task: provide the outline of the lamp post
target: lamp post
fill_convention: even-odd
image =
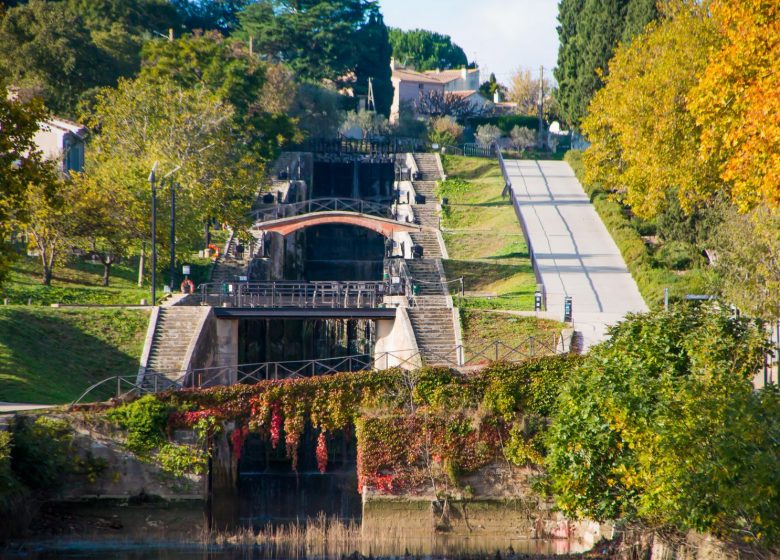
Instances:
[[[156,172],[158,164],[156,160],[149,175],[148,179],[151,188],[152,202],[151,233],[152,254],[151,277],[151,292],[152,306],[156,305],[156,274],[157,258],[156,235]]]

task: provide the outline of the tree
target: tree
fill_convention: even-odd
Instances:
[[[370,111],[360,110],[359,112],[351,111],[347,113],[340,130],[342,134],[347,134],[351,131],[356,129],[360,131],[361,139],[366,139],[386,135],[389,131],[389,124],[386,117],[374,111]]]
[[[691,1],[669,13],[667,17],[651,25],[631,43],[620,47],[611,62],[611,69],[604,88],[594,96],[582,128],[592,144],[585,154],[586,176],[588,181],[597,182],[612,191],[638,215],[645,218],[653,217],[665,209],[670,195],[676,197],[684,211],[690,212],[703,193],[711,194],[717,187],[717,171],[712,163],[695,157],[699,141],[699,131],[686,103],[686,98],[706,66],[710,49],[717,45],[718,38],[706,7]]]
[[[591,98],[602,86],[604,77],[609,73],[608,63],[621,40],[628,44],[633,38],[633,34],[643,30],[645,25],[658,15],[651,5],[653,0],[561,0],[559,4],[558,31],[560,44],[555,77],[558,84],[557,97],[562,116],[569,125],[577,126],[585,115]]]
[[[762,330],[751,319],[731,317],[731,313],[714,304],[679,305],[670,310],[631,316],[610,330],[610,340],[591,349],[587,361],[574,371],[561,392],[549,434],[546,464],[551,488],[562,511],[570,516],[640,522],[649,527],[713,533],[721,538],[767,546],[776,546],[780,537],[780,500],[776,491],[780,438],[780,420],[770,418],[779,408],[777,388],[756,394],[750,380],[762,366],[767,348]]]
[[[453,43],[450,36],[420,29],[406,31],[396,28],[391,28],[389,32],[389,39],[392,49],[392,56],[402,65],[411,67],[421,72],[439,69],[457,69],[468,65],[468,60],[465,53],[461,47]]]
[[[46,2],[42,0],[32,0],[27,4],[10,9],[0,21],[0,74],[9,83],[21,90],[24,97],[40,95],[51,110],[62,115],[74,115],[79,95],[92,87],[111,84],[113,77],[103,72],[101,68],[104,58],[92,39],[82,19],[71,11],[65,2]]]
[[[430,90],[425,93],[421,93],[415,105],[415,109],[418,114],[434,117],[449,116],[455,117],[459,119],[466,119],[471,117],[478,116],[481,112],[481,108],[468,98],[463,97],[451,92],[441,92],[434,90]]]
[[[392,50],[388,38],[388,30],[380,14],[371,14],[367,23],[359,29],[356,35],[356,45],[359,45],[355,70],[356,79],[354,89],[355,95],[368,95],[368,80],[371,79],[375,101],[375,110],[387,117],[389,115],[394,93],[391,77],[391,70],[390,63]]]
[[[770,320],[780,317],[780,303],[777,298],[780,282],[780,217],[776,212],[761,206],[746,214],[740,214],[734,207],[724,210],[723,220],[714,238],[714,245],[717,257],[715,263],[719,279],[719,288],[726,299],[748,314]]]
[[[489,147],[499,139],[503,134],[500,128],[494,125],[488,124],[477,127],[476,134],[476,139],[479,144],[484,147]]]
[[[42,283],[50,287],[55,265],[61,260],[63,251],[67,248],[71,240],[74,223],[77,217],[71,210],[70,205],[74,200],[71,184],[58,177],[58,173],[53,164],[49,164],[45,174],[27,186],[24,203],[24,212],[20,214],[16,224],[24,228],[30,240],[31,247],[38,255],[41,263]]]
[[[461,141],[464,130],[452,117],[446,116],[441,117],[435,117],[430,120],[428,127],[428,141],[432,144],[438,144],[441,146],[456,145]]]
[[[533,146],[536,142],[537,135],[535,131],[527,127],[523,127],[516,125],[512,130],[510,134],[513,146],[519,150],[525,150]]]
[[[315,81],[328,80],[337,83],[348,81],[347,74],[355,69],[359,49],[356,49],[359,29],[370,20],[371,16],[378,16],[379,10],[375,0],[268,0],[251,4],[239,14],[239,27],[234,36],[247,41],[252,37],[257,51],[289,65],[299,77]]]
[[[36,148],[33,137],[38,130],[38,123],[44,120],[48,115],[41,102],[37,100],[26,103],[0,96],[0,171],[0,236],[0,284],[6,276],[12,252],[6,240],[13,228],[12,222],[19,218],[28,186],[41,181],[46,176],[47,170],[41,154]]]
[[[329,138],[336,136],[342,121],[342,116],[339,105],[340,95],[335,90],[312,83],[303,83],[298,88],[289,114],[297,121],[303,133],[312,138]]]
[[[519,68],[512,77],[509,93],[509,99],[518,104],[518,110],[521,114],[530,115],[534,115],[538,114],[538,108],[541,91],[539,78],[534,76],[530,70]],[[552,98],[553,86],[551,82],[545,77],[542,82],[544,90],[544,101],[546,107],[550,105]]]
[[[200,237],[203,224],[212,218],[241,228],[247,224],[246,208],[251,206],[263,169],[254,158],[248,156],[243,146],[236,142],[233,133],[233,107],[205,87],[182,89],[169,80],[150,80],[139,78],[135,80],[121,80],[117,89],[103,89],[97,97],[96,109],[86,122],[96,132],[90,145],[91,156],[85,167],[85,173],[94,183],[94,190],[121,191],[127,213],[128,235],[138,240],[149,240],[150,193],[147,177],[154,162],[158,162],[158,175],[162,176],[178,167],[179,171],[169,180],[177,182],[177,237],[185,243],[176,244],[181,251],[190,251]],[[161,244],[168,242],[165,237],[167,216],[165,196],[160,196],[158,221],[162,230],[158,236]],[[160,186],[163,194],[171,187],[168,183]]]
[[[175,7],[186,29],[191,31],[198,30],[216,30],[225,35],[237,27],[240,12],[248,6],[251,0],[171,0],[171,4]]]
[[[491,73],[489,78],[487,81],[480,85],[479,92],[485,97],[492,100],[496,92],[500,92],[501,95],[505,95],[506,91],[506,87],[499,83],[497,81],[495,74]]]
[[[712,15],[719,35],[722,39],[719,49],[713,52],[699,84],[690,93],[690,108],[701,131],[700,158],[715,161],[735,203],[744,211],[759,205],[780,206],[780,106],[780,43],[777,39],[780,34],[780,6],[775,2],[760,0],[714,0],[712,4]]]

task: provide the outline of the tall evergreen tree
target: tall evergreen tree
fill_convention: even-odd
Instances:
[[[469,60],[461,47],[451,41],[450,36],[441,34],[426,30],[418,29],[406,31],[396,28],[391,28],[389,36],[394,58],[400,63],[412,67],[421,72],[438,69],[456,69],[467,65]]]
[[[592,96],[603,86],[609,62],[620,41],[628,42],[651,21],[658,17],[655,0],[562,0],[559,4],[559,45],[558,63],[555,73],[559,86],[557,97],[563,117],[569,125],[577,127],[585,115]]]
[[[371,78],[377,111],[388,117],[393,97],[390,62],[392,51],[388,38],[388,30],[381,15],[377,13],[370,16],[368,23],[361,28],[356,35],[357,39],[358,60],[355,69],[356,81],[354,89],[356,95],[366,95],[368,90],[368,79]]]

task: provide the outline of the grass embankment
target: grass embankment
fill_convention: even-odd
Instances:
[[[9,277],[0,289],[0,299],[8,299],[10,304],[50,305],[55,303],[68,304],[138,305],[141,300],[150,298],[149,280],[145,278],[145,287],[139,288],[137,284],[138,274],[138,258],[134,257],[111,267],[110,282],[109,288],[102,286],[103,266],[97,261],[86,259],[73,258],[55,267],[51,286],[44,286],[41,282],[41,266],[38,258],[21,255],[12,263]],[[195,259],[191,262],[192,278],[195,283],[206,281],[211,262],[207,259]],[[158,289],[159,297],[163,295],[163,285],[168,279],[161,274]]]
[[[461,314],[461,321],[465,351],[467,360],[491,359],[495,357],[495,343],[499,341],[499,358],[515,359],[518,352],[530,355],[549,354],[555,349],[560,337],[561,329],[565,326],[557,321],[534,317],[514,315],[508,312],[482,310],[478,309],[462,309]]]
[[[632,217],[628,209],[612,198],[609,193],[599,185],[588,184],[584,179],[585,171],[581,151],[568,151],[564,159],[571,166],[605,225],[620,250],[630,272],[637,284],[641,294],[649,307],[660,307],[664,300],[664,288],[669,288],[671,300],[680,300],[687,294],[706,294],[713,281],[713,272],[701,267],[693,267],[687,270],[672,270],[659,259],[654,258],[654,250],[657,255],[660,248],[654,248],[643,239],[640,228],[645,228],[648,224]]]
[[[504,184],[498,163],[494,160],[447,155],[443,160],[448,179],[438,187],[440,196],[448,199],[449,203],[443,210],[442,223],[443,234],[450,258],[444,261],[445,270],[449,279],[464,277],[466,292],[491,293],[498,297],[466,296],[462,308],[529,310],[533,308],[533,298],[536,282],[524,237],[509,199],[500,197]]]
[[[70,402],[76,398],[91,384],[114,375],[134,375],[137,371],[148,322],[149,311],[141,309],[51,309],[29,306],[0,306],[0,401],[56,404]],[[105,391],[95,394],[94,400],[107,397],[115,387],[106,387]]]
[[[526,344],[530,335],[550,342],[563,326],[558,322],[503,313],[497,310],[532,310],[536,281],[524,237],[509,199],[501,197],[504,181],[497,161],[481,158],[447,156],[442,159],[449,180],[439,186],[439,196],[448,198],[449,204],[444,208],[442,220],[443,234],[450,258],[444,261],[445,271],[450,280],[463,276],[466,292],[492,294],[496,297],[468,295],[459,303],[467,359],[497,340],[512,348]]]

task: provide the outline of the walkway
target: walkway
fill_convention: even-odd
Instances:
[[[565,295],[572,297],[573,318],[576,330],[583,333],[584,348],[604,340],[606,326],[617,322],[629,312],[642,312],[648,309],[616,245],[568,164],[560,161],[506,160],[506,168],[513,186],[514,203],[528,236],[529,248],[535,257],[537,270],[545,287],[548,310],[563,317]]]

